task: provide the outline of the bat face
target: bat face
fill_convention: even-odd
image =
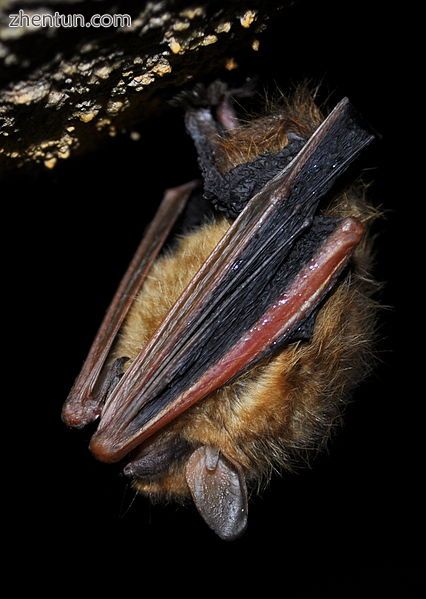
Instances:
[[[242,533],[247,523],[247,489],[254,489],[276,469],[291,468],[306,448],[323,444],[338,413],[340,403],[365,372],[364,364],[373,322],[373,306],[366,274],[369,266],[369,248],[365,232],[373,213],[355,188],[334,197],[329,193],[336,179],[371,140],[347,101],[342,101],[322,124],[320,114],[311,100],[298,98],[279,113],[240,128],[226,95],[214,111],[204,106],[187,110],[186,123],[198,152],[204,187],[194,182],[168,192],[125,277],[64,408],[64,421],[78,427],[100,416],[99,426],[91,442],[92,453],[103,461],[123,461],[124,471],[142,494],[179,499],[190,496],[208,525],[222,538],[231,539]]]

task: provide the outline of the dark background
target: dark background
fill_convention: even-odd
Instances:
[[[11,469],[12,508],[19,508],[13,521],[12,555],[28,564],[38,564],[30,576],[47,584],[52,568],[62,585],[79,585],[82,574],[98,581],[115,577],[139,581],[143,593],[145,577],[160,588],[170,579],[178,592],[188,589],[193,569],[208,583],[201,593],[220,583],[223,571],[234,581],[275,581],[278,591],[316,596],[330,591],[401,589],[407,597],[418,596],[421,574],[419,477],[420,473],[415,401],[421,400],[409,390],[404,362],[410,352],[402,327],[401,214],[392,161],[395,138],[401,132],[395,122],[399,108],[396,95],[403,79],[394,49],[395,30],[384,2],[309,2],[303,1],[286,16],[276,22],[262,42],[262,51],[241,69],[259,75],[259,89],[286,89],[290,83],[307,78],[323,82],[321,97],[330,96],[329,104],[347,94],[383,138],[363,161],[366,179],[373,181],[369,196],[387,212],[378,228],[376,277],[386,283],[379,299],[390,308],[382,311],[377,366],[373,375],[358,390],[346,414],[345,425],[312,469],[273,481],[268,491],[250,503],[249,529],[243,539],[227,545],[210,532],[193,509],[170,506],[151,506],[145,498],[135,497],[116,467],[97,463],[86,450],[90,433],[67,431],[60,419],[60,408],[78,372],[105,309],[150,217],[165,188],[190,180],[197,172],[194,150],[184,131],[181,113],[173,110],[144,129],[142,140],[135,143],[125,136],[112,140],[95,153],[62,164],[52,172],[36,170],[11,173],[1,182],[7,216],[3,221],[3,235],[14,233],[4,253],[14,281],[7,294],[15,309],[5,324],[12,327],[16,347],[8,347],[8,356],[19,369],[3,401],[12,407],[12,415],[3,419],[4,435],[11,433],[13,441],[6,443],[4,464]]]

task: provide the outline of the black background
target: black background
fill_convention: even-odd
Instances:
[[[331,94],[330,104],[347,94],[383,138],[364,160],[367,179],[373,181],[369,196],[384,208],[386,216],[378,228],[376,276],[386,283],[379,299],[391,308],[382,312],[377,366],[373,375],[357,391],[347,411],[343,430],[331,441],[328,453],[318,458],[313,469],[274,480],[267,492],[250,503],[249,530],[242,539],[229,545],[215,538],[191,507],[151,506],[145,498],[135,497],[116,467],[96,463],[87,450],[89,433],[67,431],[60,419],[61,405],[78,372],[105,309],[164,188],[187,181],[197,173],[193,148],[184,131],[180,112],[172,111],[143,130],[142,141],[134,142],[125,136],[112,140],[95,153],[62,164],[52,172],[37,170],[9,174],[2,183],[2,195],[11,215],[3,220],[4,234],[14,232],[5,254],[17,283],[7,293],[15,309],[5,324],[11,326],[16,345],[7,354],[19,371],[3,400],[14,412],[3,420],[4,435],[11,433],[13,441],[7,442],[5,464],[11,468],[11,508],[18,508],[17,516],[11,516],[14,531],[10,552],[15,559],[36,565],[30,580],[51,581],[53,570],[61,585],[80,585],[81,575],[100,580],[136,580],[144,593],[146,580],[160,587],[171,581],[176,593],[193,587],[202,593],[221,583],[223,571],[235,581],[276,582],[279,594],[318,596],[333,588],[341,591],[399,589],[409,597],[419,594],[421,554],[419,546],[420,508],[417,486],[421,472],[414,424],[418,416],[414,405],[421,399],[410,392],[403,360],[410,352],[402,331],[401,244],[400,199],[395,189],[395,172],[390,164],[398,128],[394,124],[398,106],[395,95],[403,80],[394,49],[395,30],[384,2],[301,2],[286,16],[276,22],[262,42],[262,51],[242,68],[259,75],[259,88],[285,87],[304,78],[323,82],[322,97]],[[191,574],[195,569],[208,587],[197,587]]]

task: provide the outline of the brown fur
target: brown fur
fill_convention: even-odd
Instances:
[[[238,165],[252,160],[261,154],[278,152],[288,144],[288,133],[294,133],[302,137],[308,138],[320,124],[323,119],[320,111],[305,86],[297,87],[291,98],[282,97],[280,101],[281,107],[277,111],[277,107],[270,115],[260,117],[250,121],[233,130],[232,134],[218,138],[221,159],[220,164],[222,170],[226,171]]]
[[[217,448],[230,459],[242,465],[249,483],[254,487],[267,480],[273,470],[291,468],[301,460],[306,461],[311,451],[324,444],[339,418],[342,404],[351,390],[365,375],[369,368],[369,352],[374,324],[374,304],[370,298],[373,286],[368,274],[371,267],[370,246],[367,235],[356,251],[349,271],[320,310],[311,342],[294,342],[273,358],[218,391],[195,406],[168,427],[195,446],[207,444]],[[128,317],[115,353],[135,358],[230,225],[224,218],[182,237],[173,253],[160,258],[154,266]],[[252,159],[254,153],[278,150],[286,144],[289,130],[307,136],[320,124],[320,113],[312,100],[308,100],[305,93],[300,93],[278,114],[255,121],[253,125],[244,125],[233,133],[230,140],[223,141],[222,147],[227,154],[228,166]],[[168,472],[157,480],[136,481],[136,489],[153,497],[183,497],[189,494],[184,474],[184,462],[171,464]],[[338,216],[354,216],[368,224],[376,214],[367,204],[360,189],[354,188],[339,196],[324,212]]]

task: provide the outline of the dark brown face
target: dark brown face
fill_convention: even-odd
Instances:
[[[145,294],[156,271],[152,264],[194,189],[193,184],[169,192],[114,301],[112,311],[90,356],[82,377],[77,382],[64,409],[64,421],[78,426],[100,415],[100,423],[89,447],[98,459],[109,462],[118,461],[130,456],[127,473],[141,480],[141,488],[149,478],[157,479],[163,472],[182,481],[181,470],[184,463],[186,484],[207,523],[225,538],[232,538],[245,526],[247,497],[243,461],[207,438],[199,441],[191,432],[177,433],[186,426],[181,416],[199,402],[249,373],[293,342],[310,336],[318,309],[335,285],[364,233],[363,225],[356,219],[318,215],[319,202],[330,190],[335,180],[371,140],[371,136],[358,125],[356,116],[346,101],[342,101],[307,143],[290,132],[284,149],[221,173],[215,164],[213,141],[217,136],[216,124],[209,109],[191,110],[187,116],[188,128],[196,143],[205,184],[205,196],[218,209],[235,219],[191,278],[174,305],[170,307],[156,330],[141,346],[137,356],[120,355],[110,368],[101,370],[107,355],[130,307],[130,299],[141,289]],[[131,364],[120,379],[119,369],[129,356]],[[219,498],[226,495],[234,499],[220,503]],[[169,463],[172,455],[176,464],[175,473]],[[197,412],[192,410],[187,417],[196,420]],[[155,434],[153,444],[146,443]]]

